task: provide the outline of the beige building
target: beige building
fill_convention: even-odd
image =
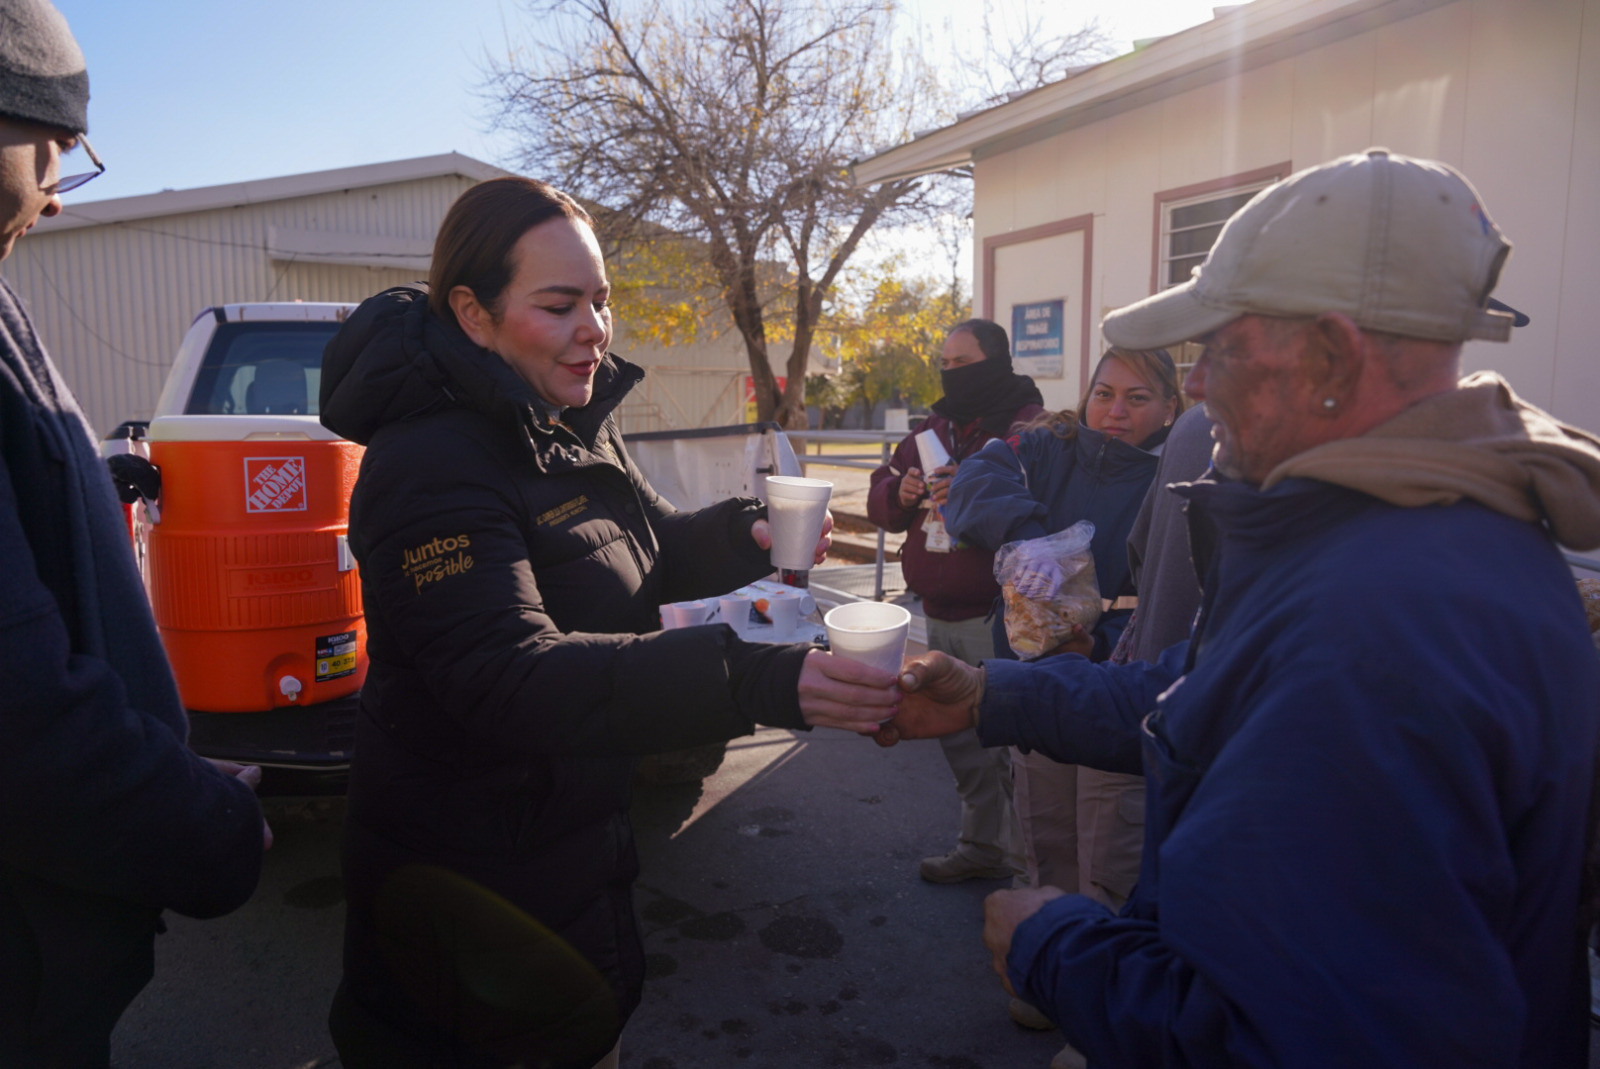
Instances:
[[[450,154],[233,184],[66,205],[60,216],[41,220],[0,267],[0,272],[27,303],[41,337],[100,434],[127,419],[149,419],[183,333],[202,309],[238,301],[358,301],[389,286],[426,278],[436,229],[454,198],[477,181],[508,173],[482,161]],[[668,348],[629,344],[623,309],[612,349],[651,371],[621,411],[625,431],[677,429],[741,422],[745,360],[736,335]]]
[[[1074,405],[1103,344],[1097,327],[1104,313],[1182,280],[1204,256],[1221,224],[1256,189],[1295,170],[1373,146],[1447,162],[1469,176],[1515,249],[1495,294],[1532,317],[1508,344],[1469,342],[1463,357],[1467,369],[1497,369],[1529,400],[1574,423],[1600,429],[1600,301],[1593,296],[1600,265],[1600,0],[1257,0],[1218,11],[1214,19],[861,161],[855,175],[864,184],[970,165],[975,179],[975,310],[1016,330],[1019,367],[1036,376],[1050,407]]]

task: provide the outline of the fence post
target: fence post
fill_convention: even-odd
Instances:
[[[877,530],[876,543],[875,570],[875,589],[874,600],[880,602],[884,600],[883,574],[885,562],[886,533],[884,528],[880,526]],[[881,465],[888,465],[890,458],[890,444],[886,437],[881,444]]]

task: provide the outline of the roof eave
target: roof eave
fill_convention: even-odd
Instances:
[[[450,153],[235,183],[78,203],[67,203],[59,215],[40,219],[33,232],[39,234],[85,227],[227,208],[421,179],[458,175],[479,180],[507,175],[511,172],[460,153]]]
[[[1448,3],[1454,0],[1257,0],[1250,4],[1033,91],[1025,95],[855,163],[851,169],[858,187],[914,177],[973,163],[1001,146],[1010,149],[1239,72]]]

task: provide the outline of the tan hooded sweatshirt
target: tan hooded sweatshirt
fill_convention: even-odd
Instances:
[[[1447,506],[1465,498],[1522,521],[1545,523],[1559,544],[1578,550],[1600,548],[1600,438],[1563,423],[1517,397],[1505,380],[1493,372],[1479,372],[1462,379],[1457,389],[1429,397],[1358,438],[1340,440],[1312,448],[1280,464],[1265,478],[1263,490],[1291,477],[1309,478],[1354,489],[1400,507]]]

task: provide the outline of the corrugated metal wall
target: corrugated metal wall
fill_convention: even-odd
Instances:
[[[744,423],[744,380],[749,371],[742,338],[730,329],[714,338],[699,339],[695,343],[669,347],[653,343],[632,344],[626,330],[626,308],[619,309],[613,352],[647,369],[646,379],[631,393],[618,414],[624,433],[717,426]]]
[[[210,306],[247,301],[358,301],[386,287],[425,277],[424,270],[350,266],[277,260],[267,254],[269,227],[416,239],[428,247],[450,203],[475,180],[454,174],[227,208],[25,235],[0,267],[0,272],[25,301],[45,345],[82,404],[94,430],[102,435],[124,420],[149,418],[180,340],[198,312]],[[744,349],[736,333],[728,329],[715,338],[670,348],[629,342],[625,322],[620,322],[614,350],[650,371],[619,414],[624,431],[682,429],[743,422]]]
[[[266,255],[268,226],[380,234],[431,241],[449,204],[475,180],[460,176],[445,176],[230,208],[25,235],[0,270],[27,303],[39,333],[99,434],[126,419],[149,417],[180,339],[198,312],[211,305],[261,300],[358,301],[388,286],[417,279],[421,271],[276,261]]]

